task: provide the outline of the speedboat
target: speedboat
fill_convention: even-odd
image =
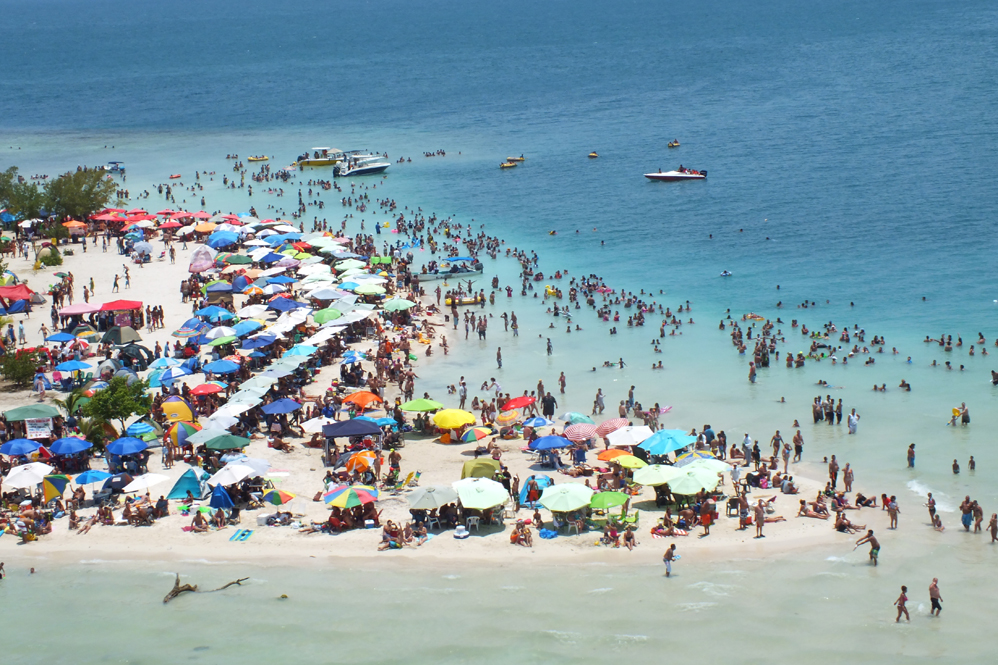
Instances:
[[[118,174],[125,174],[125,167],[123,162],[119,161],[110,161],[107,165],[103,167],[103,170]]]
[[[644,174],[647,179],[659,181],[673,181],[696,180],[702,180],[706,179],[707,171],[697,171],[680,167],[680,169],[666,172],[659,171],[658,173],[652,173]]]
[[[384,172],[391,165],[380,156],[374,155],[365,155],[360,158],[349,158],[345,162],[334,167],[333,176],[340,177],[366,175],[370,175]]]
[[[442,260],[438,266],[432,264],[423,268],[425,272],[418,273],[418,281],[423,282],[451,278],[467,278],[482,275],[484,270],[484,265],[476,259],[469,257],[459,257]]]
[[[343,161],[342,152],[336,149],[328,147],[314,147],[302,155],[296,160],[296,164],[299,168],[306,166],[316,167],[321,166],[333,166]]]
[[[725,270],[720,273],[720,276],[725,277],[729,277],[733,275],[734,274],[727,270]]]

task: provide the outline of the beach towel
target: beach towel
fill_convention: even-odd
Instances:
[[[253,534],[253,530],[245,529],[238,529],[229,540],[231,542],[235,541],[238,542],[242,542],[247,540]]]
[[[549,529],[540,529],[539,532],[540,537],[544,539],[553,539],[559,536],[558,535],[557,531]]]

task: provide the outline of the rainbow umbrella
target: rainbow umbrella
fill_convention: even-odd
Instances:
[[[510,425],[516,422],[520,415],[515,411],[503,411],[496,418],[496,423],[503,426]]]
[[[181,446],[185,445],[187,438],[191,435],[201,430],[203,426],[190,422],[182,421],[178,421],[171,426],[168,430],[168,435],[172,443],[177,446]]]
[[[44,496],[44,501],[47,503],[56,498],[61,498],[70,480],[66,475],[57,474],[44,476],[42,481]]]
[[[475,442],[493,434],[493,432],[490,428],[484,427],[473,427],[468,430],[461,436],[461,440],[467,442]]]
[[[262,501],[270,503],[274,505],[283,505],[288,503],[295,498],[295,494],[282,491],[282,490],[272,489],[263,494]]]
[[[351,508],[376,501],[378,497],[378,490],[372,486],[356,485],[353,486],[341,485],[335,487],[324,494],[323,498],[326,504],[341,508]]]
[[[697,460],[716,460],[715,456],[709,452],[705,451],[692,451],[676,457],[676,466],[685,466]]]

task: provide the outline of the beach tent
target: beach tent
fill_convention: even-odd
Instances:
[[[200,469],[191,468],[184,472],[174,485],[167,497],[170,500],[178,500],[186,498],[187,492],[189,490],[196,499],[203,499],[206,495],[209,488],[204,481],[208,477],[206,473]]]
[[[191,422],[196,421],[196,416],[194,410],[188,402],[179,396],[172,396],[163,401],[162,409],[165,416],[171,423],[180,421]]]
[[[531,477],[537,482],[538,487],[542,492],[546,488],[554,485],[552,479],[546,475],[535,475]],[[524,506],[528,505],[527,497],[528,493],[528,486],[530,478],[529,476],[521,488],[519,497],[520,505]],[[539,502],[533,505],[537,507],[544,507],[542,503]]]
[[[475,460],[469,460],[464,463],[461,478],[478,477],[491,479],[500,469],[500,465],[499,461],[489,458],[483,458]]]

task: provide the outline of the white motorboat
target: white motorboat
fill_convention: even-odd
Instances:
[[[686,169],[680,166],[680,169],[666,172],[650,173],[644,174],[647,179],[661,181],[705,180],[707,176],[707,171],[699,171],[691,169]]]
[[[391,164],[379,155],[350,155],[349,153],[345,155],[345,161],[334,167],[333,175],[337,177],[368,175],[384,172]]]

